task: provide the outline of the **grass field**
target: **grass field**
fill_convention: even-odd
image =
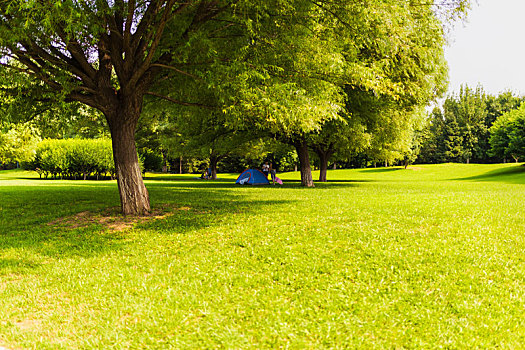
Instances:
[[[415,166],[407,170],[396,168],[329,171],[329,181],[312,189],[300,188],[298,173],[280,174],[285,186],[245,187],[233,185],[235,175],[225,175],[216,182],[195,180],[191,175],[149,175],[146,180],[156,216],[137,223],[116,214],[119,201],[115,181],[39,181],[32,172],[0,171],[0,346],[10,349],[277,348],[354,348],[373,349],[396,348],[524,348],[525,340],[525,167],[514,165],[445,165]]]

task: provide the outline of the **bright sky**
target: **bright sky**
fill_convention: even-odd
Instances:
[[[471,87],[481,84],[487,93],[496,95],[503,91],[508,90],[521,94],[525,94],[525,0],[478,0],[474,0],[472,8],[465,23],[458,22],[450,34],[450,44],[445,53],[449,64],[449,93],[455,93],[459,92],[460,85],[465,83]]]

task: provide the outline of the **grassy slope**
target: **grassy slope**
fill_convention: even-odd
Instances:
[[[190,176],[152,176],[146,181],[155,207],[170,205],[173,216],[141,224],[123,232],[111,232],[99,224],[78,228],[47,224],[59,218],[85,211],[98,211],[119,205],[115,182],[39,181],[30,173],[0,171],[0,345],[15,348],[195,348],[354,347],[367,348],[404,347],[428,348],[519,347],[525,343],[525,215],[525,168],[512,165],[442,165],[399,169],[338,170],[327,174],[334,181],[306,190],[299,186],[297,173],[279,175],[286,181],[283,187],[242,187],[233,185],[234,175],[217,182],[199,181]]]

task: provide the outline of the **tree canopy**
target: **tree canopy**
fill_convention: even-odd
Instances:
[[[525,103],[522,103],[520,107],[501,115],[494,123],[490,129],[491,134],[490,139],[491,151],[493,155],[500,157],[504,159],[512,157],[517,163],[520,158],[525,157]]]
[[[0,47],[3,57],[1,63],[8,74],[19,73],[3,91],[10,96],[16,96],[15,91],[24,92],[26,97],[32,95],[43,103],[52,100],[83,103],[102,112],[111,132],[116,172],[123,212],[129,214],[146,213],[150,208],[148,194],[140,175],[134,135],[143,107],[145,97],[159,99],[185,107],[195,107],[219,111],[226,115],[225,126],[232,128],[254,127],[285,135],[297,143],[305,133],[318,130],[325,121],[339,118],[345,100],[344,85],[356,86],[391,98],[406,106],[424,103],[442,89],[446,70],[443,61],[443,18],[462,12],[468,1],[447,1],[437,5],[424,1],[371,0],[366,2],[337,2],[322,0],[268,0],[255,2],[246,0],[201,0],[107,1],[77,0],[53,3],[13,0],[0,6]]]

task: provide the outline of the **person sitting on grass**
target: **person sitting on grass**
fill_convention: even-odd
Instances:
[[[266,176],[264,177],[268,178],[269,170],[270,167],[267,161],[263,164],[262,169],[262,173]]]

